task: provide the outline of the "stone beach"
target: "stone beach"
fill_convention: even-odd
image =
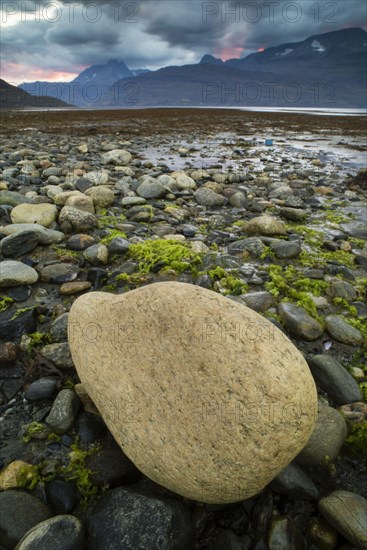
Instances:
[[[89,113],[5,112],[0,159],[0,412],[1,432],[0,473],[0,549],[27,548],[214,550],[300,550],[367,549],[366,505],[367,491],[367,303],[367,175],[362,118],[193,110]],[[263,144],[270,135],[273,147]]]

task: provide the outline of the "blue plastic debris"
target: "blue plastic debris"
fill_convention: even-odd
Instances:
[[[266,139],[265,141],[265,145],[268,146],[272,146],[273,144],[273,140],[271,139]]]

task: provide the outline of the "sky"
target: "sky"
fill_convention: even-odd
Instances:
[[[1,78],[13,84],[38,80],[59,81],[70,81],[89,65],[106,63],[110,58],[123,60],[130,69],[147,68],[154,70],[167,65],[181,65],[198,62],[204,54],[209,53],[224,60],[242,57],[267,47],[289,42],[301,41],[310,36],[350,27],[367,27],[367,0],[186,0],[81,0],[69,0],[65,2],[58,0],[26,0],[18,1],[0,0],[1,12]]]

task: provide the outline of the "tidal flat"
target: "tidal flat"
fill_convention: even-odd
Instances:
[[[2,111],[0,161],[0,248],[2,259],[0,274],[0,409],[3,438],[0,460],[0,503],[4,508],[0,545],[12,549],[33,526],[56,515],[74,515],[75,548],[90,547],[114,547],[125,527],[132,542],[150,516],[159,519],[148,527],[150,549],[160,537],[183,549],[259,548],[342,548],[347,543],[366,548],[366,527],[360,522],[367,493],[367,367],[367,177],[365,117],[321,116],[290,113],[250,112],[220,109],[163,109],[83,111]],[[79,295],[97,290],[117,295],[162,280],[198,285],[255,310],[283,331],[307,360],[318,389],[319,410],[316,428],[306,448],[271,484],[252,498],[229,505],[211,505],[185,499],[158,486],[141,474],[115,442],[81,386],[69,350],[67,327],[70,308]],[[128,526],[116,528],[114,508],[131,509],[143,494]],[[95,338],[96,325],[84,339]],[[355,511],[354,516],[345,508],[344,501]],[[12,514],[16,508],[19,520],[14,523]],[[33,506],[32,521],[25,513]],[[225,479],[215,481],[225,487]]]

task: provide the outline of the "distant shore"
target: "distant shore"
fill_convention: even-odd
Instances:
[[[86,111],[90,112],[99,111],[114,111],[119,110],[128,111],[136,111],[157,109],[161,110],[194,109],[205,110],[209,109],[222,110],[231,110],[249,112],[280,113],[285,113],[306,114],[318,116],[352,116],[356,117],[363,116],[367,116],[367,108],[339,108],[309,107],[284,107],[242,106],[179,106],[137,106],[130,108],[121,107],[118,109],[113,108],[110,106],[94,108],[95,107],[79,107],[72,105],[69,107],[28,107],[24,108],[4,107],[0,106],[0,110],[29,112],[36,111],[41,112],[48,111]]]
[[[288,130],[299,132],[323,132],[328,131],[346,136],[365,137],[366,120],[364,115],[354,116],[328,113],[318,116],[308,111],[294,112],[266,110],[256,111],[250,108],[244,110],[233,108],[141,108],[129,110],[123,109],[90,110],[84,109],[40,110],[1,110],[2,126],[0,133],[7,135],[25,131],[36,131],[55,134],[64,133],[79,135],[114,134],[118,132],[126,137],[155,135],[160,134],[168,135],[172,133],[182,135],[198,132],[204,135],[227,131],[253,135],[254,129],[260,131],[268,129],[271,136],[273,130]]]

